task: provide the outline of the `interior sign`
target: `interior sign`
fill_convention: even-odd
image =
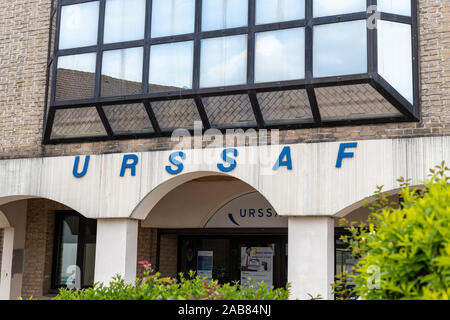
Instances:
[[[238,165],[239,150],[235,148],[227,148],[222,151],[220,156],[221,162],[217,162],[217,168],[219,171],[227,173],[233,171]],[[169,164],[165,166],[166,172],[172,175],[180,174],[184,168],[183,160],[186,160],[187,156],[183,151],[175,151],[170,154],[168,160]],[[285,167],[288,171],[293,170],[291,147],[289,146],[284,146],[278,157],[275,161],[272,170],[276,171],[280,169],[280,167]],[[122,164],[120,170],[120,176],[124,177],[129,170],[131,176],[136,176],[136,167],[139,161],[139,157],[134,154],[127,154],[123,156]],[[337,155],[336,168],[341,168],[343,163],[343,158],[354,158],[354,152],[348,152],[347,149],[353,148],[357,148],[358,145],[355,141],[350,143],[341,143]],[[84,160],[84,164],[80,165],[80,156],[75,157],[73,169],[73,176],[77,178],[82,178],[87,174],[89,166],[90,156],[86,155]]]

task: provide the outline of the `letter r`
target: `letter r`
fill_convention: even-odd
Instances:
[[[124,177],[126,169],[131,169],[131,176],[135,176],[136,174],[136,166],[138,163],[138,159],[137,155],[131,154],[127,155],[124,155],[121,169],[120,176],[120,177]],[[132,160],[131,164],[130,162],[129,164],[129,160]]]

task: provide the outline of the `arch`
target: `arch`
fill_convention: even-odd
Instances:
[[[70,205],[57,200],[45,197],[37,196],[17,195],[13,195],[15,196],[6,196],[0,197],[0,207],[8,204],[12,202],[24,200],[35,199],[40,199],[50,201],[52,201],[68,208],[77,212],[83,216],[87,218],[90,218],[86,214]],[[0,216],[0,228],[2,228],[2,222],[1,213]],[[6,218],[6,214],[5,216],[5,220]]]
[[[151,191],[140,201],[131,214],[131,218],[142,220],[145,220],[150,213],[163,198],[172,191],[184,184],[201,178],[216,177],[223,177],[238,181],[248,186],[250,190],[243,193],[254,192],[259,192],[250,184],[234,176],[222,173],[210,171],[198,171],[180,175],[172,178],[159,185]],[[231,199],[235,198],[236,194],[222,200],[221,199],[221,204],[226,203]],[[270,201],[262,193],[261,194],[269,203]],[[208,220],[205,216],[204,222]],[[211,215],[211,209],[209,213]]]
[[[10,227],[10,224],[5,214],[0,210],[0,229],[2,229]]]
[[[208,213],[203,219],[203,223],[202,221],[203,226],[206,226],[208,223],[213,217],[215,213],[228,204],[233,201],[248,194],[254,193],[258,193],[261,194],[257,191],[247,191],[249,192],[245,192],[234,195],[226,198],[218,204],[211,209]],[[266,198],[263,195],[264,199]]]
[[[337,219],[343,218],[347,216],[353,212],[363,207],[365,202],[368,201],[374,201],[376,198],[372,195],[354,203],[349,206],[348,206],[334,214],[333,216]],[[383,192],[384,195],[389,195],[393,197],[398,196],[401,189],[397,188],[398,189],[394,189],[387,191]],[[425,187],[422,185],[414,185],[416,186],[411,186],[411,188],[422,189]]]

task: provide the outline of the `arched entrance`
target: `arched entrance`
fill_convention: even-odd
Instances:
[[[210,174],[200,177],[195,177],[176,186],[166,193],[148,212],[139,229],[138,255],[143,253],[141,248],[146,247],[152,238],[151,233],[155,233],[156,240],[153,244],[154,255],[149,254],[153,250],[149,247],[147,257],[163,275],[175,277],[181,272],[187,274],[192,270],[205,277],[215,279],[222,283],[237,281],[246,282],[248,277],[278,287],[286,286],[287,278],[287,236],[288,218],[279,216],[276,211],[263,195],[246,183],[234,177],[221,174]]]
[[[37,299],[51,296],[56,293],[59,287],[68,285],[72,283],[76,286],[89,286],[93,284],[94,280],[96,245],[96,220],[87,218],[71,208],[61,203],[45,198],[33,196],[9,196],[0,198],[0,264],[1,268],[0,289],[0,300],[15,299],[20,296],[26,298],[32,296]]]
[[[341,235],[349,233],[345,231],[345,227],[341,227],[339,223],[340,219],[344,219],[348,222],[356,222],[357,225],[366,223],[371,212],[369,208],[365,205],[368,201],[369,203],[377,200],[373,195],[360,200],[338,212],[334,215],[335,219],[335,237],[336,241],[335,246],[336,246],[335,253],[336,251],[335,260],[335,273],[340,274],[345,271],[351,274],[353,272],[352,269],[359,262],[352,255],[346,244],[340,240]],[[389,206],[399,207],[401,202],[401,198],[399,194],[400,189],[392,189],[394,190],[385,191],[383,196],[386,196]],[[410,188],[422,189],[424,185],[418,185]]]

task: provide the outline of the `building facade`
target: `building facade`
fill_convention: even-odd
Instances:
[[[369,212],[362,206],[379,184],[395,195],[398,177],[410,178],[419,186],[432,166],[450,160],[450,2],[441,0],[348,0],[340,7],[327,0],[272,1],[144,0],[13,0],[0,3],[0,255],[1,259],[0,298],[7,299],[22,297],[49,298],[62,286],[87,287],[98,281],[107,283],[116,273],[130,281],[143,272],[137,261],[148,260],[164,275],[174,277],[191,269],[222,282],[252,278],[280,287],[290,281],[293,298],[307,299],[309,294],[332,299],[331,286],[335,274],[355,263],[337,239],[341,230],[337,227],[340,217],[363,222]]]

